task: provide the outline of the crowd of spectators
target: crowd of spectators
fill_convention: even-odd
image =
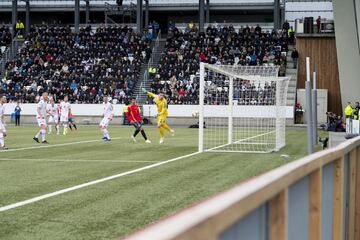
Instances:
[[[267,81],[251,81],[243,79],[233,79],[233,98],[234,104],[241,105],[276,105],[276,86],[275,82]],[[228,105],[229,101],[229,80],[227,76],[221,75],[211,76],[212,81],[205,81],[204,103],[207,105]],[[188,96],[184,94],[181,98],[185,98]],[[197,99],[194,99],[193,102],[197,103]]]
[[[41,92],[46,91],[55,96],[55,100],[60,99],[65,95],[69,95],[70,101],[77,103],[98,103],[103,95],[109,95],[114,99],[114,103],[124,103],[134,93],[134,89],[139,78],[141,66],[151,57],[151,39],[146,34],[142,35],[135,33],[131,27],[102,27],[94,28],[90,26],[80,29],[79,33],[73,33],[69,27],[42,27],[31,28],[23,46],[14,60],[7,63],[0,87],[0,93],[6,93],[10,101],[18,101],[26,103],[36,102],[36,98]],[[194,24],[190,24],[183,32],[171,24],[165,48],[158,65],[149,72],[149,76],[152,82],[151,90],[155,92],[166,92],[170,104],[194,104],[198,103],[199,87],[199,62],[220,65],[244,66],[275,65],[280,67],[279,76],[285,75],[286,65],[286,56],[289,40],[288,31],[284,30],[263,31],[260,26],[252,27],[242,27],[237,30],[232,26],[224,26],[216,25],[210,26],[200,35]],[[272,98],[276,88],[271,84],[257,85],[241,79],[234,87],[234,99],[239,98],[239,104],[274,104]],[[211,76],[213,80],[207,82],[207,93],[205,100],[217,105],[228,91],[228,80],[221,75]],[[8,34],[11,42],[11,35],[9,29],[2,27],[0,31],[0,43],[9,41]]]
[[[12,36],[9,27],[3,25],[3,26],[0,27],[0,57],[7,47],[11,42],[12,40]]]
[[[94,29],[90,26],[80,29],[79,33],[73,33],[69,27],[51,27],[44,26],[31,29],[22,48],[20,49],[16,59],[7,63],[0,91],[6,93],[10,101],[18,101],[26,103],[36,102],[36,96],[46,90],[57,99],[61,99],[64,95],[68,95],[71,102],[78,103],[98,103],[104,95],[110,95],[115,103],[122,103],[133,94],[136,83],[139,78],[141,65],[151,56],[151,40],[134,32],[132,28],[126,27],[99,27]]]
[[[225,65],[240,65],[245,66],[276,65],[280,67],[279,75],[284,77],[286,69],[286,56],[289,41],[288,32],[284,30],[274,31],[263,31],[259,25],[255,27],[243,27],[237,30],[232,26],[209,26],[204,34],[200,34],[194,25],[190,25],[188,28],[182,31],[173,26],[169,30],[165,51],[163,53],[155,74],[149,74],[153,80],[151,87],[154,92],[164,92],[168,95],[170,104],[196,104],[198,100],[198,94],[199,62],[205,62],[210,64]],[[265,89],[259,89],[259,97],[249,97],[249,104],[268,102],[266,98],[264,100],[260,93]],[[245,92],[246,89],[254,89],[254,86],[248,86],[244,80],[242,85],[237,87]],[[222,89],[226,81],[221,81],[216,84],[213,82],[215,88]]]

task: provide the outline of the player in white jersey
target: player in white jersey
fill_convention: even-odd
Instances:
[[[0,148],[3,149],[8,149],[5,146],[6,128],[5,120],[4,119],[5,109],[4,104],[7,102],[6,97],[7,96],[1,96],[0,99]]]
[[[100,123],[100,128],[103,135],[103,138],[101,138],[105,141],[111,141],[107,128],[114,115],[113,110],[113,105],[108,101],[108,97],[104,95],[103,100],[103,118],[101,122]]]
[[[48,134],[51,134],[52,132],[52,126],[54,125],[57,132],[59,135],[59,120],[58,107],[53,98],[50,99],[50,104],[48,104],[47,108],[49,117],[48,118]]]
[[[48,111],[47,112],[48,97],[48,93],[46,92],[44,92],[37,105],[37,114],[36,116],[38,124],[40,128],[39,132],[34,136],[33,140],[39,143],[39,136],[41,135],[43,145],[44,144],[48,144],[48,142],[46,140],[46,118]]]
[[[68,101],[68,96],[65,96],[63,101],[60,104],[60,121],[63,126],[63,135],[66,135],[68,130],[68,117],[70,112],[71,114],[71,106],[69,102]]]

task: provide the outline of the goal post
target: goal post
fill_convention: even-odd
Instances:
[[[275,66],[243,66],[221,65],[213,65],[202,63],[200,64],[199,99],[199,152],[257,152],[262,153],[276,151],[285,146],[285,131],[287,90],[289,81],[289,77],[278,77],[279,68]]]

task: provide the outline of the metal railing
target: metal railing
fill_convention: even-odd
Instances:
[[[144,73],[143,77],[141,80],[136,97],[139,101],[140,102],[143,100],[145,101],[146,99],[146,94],[143,94],[142,92],[142,88],[146,88],[149,80],[149,68],[153,66],[154,66],[154,61],[155,55],[157,58],[156,54],[159,54],[158,51],[161,35],[161,31],[160,29],[155,40],[154,45],[152,49],[152,53],[150,58],[145,66],[146,66],[146,68],[143,73]],[[143,99],[141,98],[145,96],[145,99]]]
[[[252,3],[250,4],[257,3],[273,3],[273,0],[255,0],[257,1],[249,0],[212,0],[213,3],[217,3],[222,4],[222,3],[239,4],[245,4]],[[198,0],[178,0],[174,1],[170,0],[151,0],[152,4],[167,4],[171,5],[174,4],[198,4]],[[74,2],[74,0],[30,0],[30,2]],[[114,2],[117,0],[91,0],[91,2],[99,2],[103,3],[107,1],[111,1]],[[123,3],[124,4],[134,3],[137,0],[124,0]],[[6,3],[6,2],[10,3],[13,1],[11,0],[3,0],[0,2]],[[80,1],[85,2],[85,0]],[[21,3],[21,1],[18,2]]]
[[[121,7],[120,6],[121,11],[136,11],[136,4],[135,4],[132,2],[127,3],[129,4],[123,5]],[[106,1],[104,4],[105,4],[105,7],[107,11],[117,11],[119,8],[119,6],[116,4],[112,4]]]
[[[23,43],[23,40],[19,40],[18,37],[19,34],[15,34],[17,35],[12,39],[11,43],[7,47],[0,57],[0,77],[3,77],[5,73],[5,69],[6,63],[15,57],[17,53],[19,45]]]
[[[306,239],[313,240],[360,240],[360,137],[347,141],[334,148],[316,153],[278,168],[248,181],[212,198],[185,210],[125,238],[129,240],[152,239],[161,240],[170,239],[213,240],[217,239],[226,240],[234,239],[239,240],[302,240]]]

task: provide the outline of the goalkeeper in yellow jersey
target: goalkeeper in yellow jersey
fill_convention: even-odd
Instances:
[[[153,93],[149,92],[145,89],[143,87],[142,91],[154,99],[154,101],[157,107],[158,112],[157,119],[157,126],[159,130],[160,136],[160,143],[161,145],[164,141],[164,130],[166,130],[172,134],[173,137],[174,135],[174,130],[169,127],[166,122],[166,119],[168,115],[167,102],[166,98],[165,98],[163,93],[160,93],[157,95]]]

